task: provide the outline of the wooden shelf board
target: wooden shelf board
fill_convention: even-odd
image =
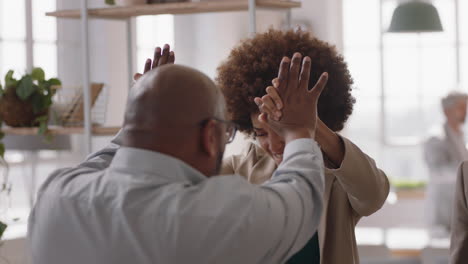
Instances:
[[[420,257],[422,252],[422,250],[420,249],[390,249],[391,255],[395,257]]]
[[[69,127],[49,126],[49,130],[52,135],[63,135],[80,134],[84,134],[84,127]],[[37,135],[38,131],[38,127],[31,128],[27,127],[19,128],[5,127],[0,130],[8,135]],[[105,127],[95,126],[92,130],[92,134],[96,136],[111,136],[116,134],[120,129],[120,127]]]
[[[410,199],[421,200],[425,199],[426,193],[425,189],[416,189],[414,190],[397,190],[396,193],[398,199]]]
[[[113,19],[126,19],[132,17],[147,15],[172,14],[190,14],[216,12],[243,11],[248,10],[248,0],[218,1],[212,0],[214,1],[194,2],[168,3],[160,4],[150,4],[131,6],[123,6],[89,9],[87,14],[91,17]],[[276,9],[285,9],[301,7],[301,2],[286,0],[257,0],[257,8]],[[64,10],[45,13],[46,15],[61,18],[80,18],[80,9],[75,9],[73,10]]]

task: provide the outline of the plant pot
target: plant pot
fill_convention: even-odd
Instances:
[[[115,0],[115,4],[119,6],[127,6],[142,5],[147,3],[147,0]]]
[[[30,100],[26,101],[22,101],[16,94],[15,89],[8,89],[6,93],[1,97],[0,102],[0,117],[8,126],[15,127],[29,127],[37,125],[36,118],[40,117],[47,113],[47,110],[40,113],[34,113],[32,105]]]

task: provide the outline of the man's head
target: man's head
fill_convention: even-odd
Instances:
[[[218,173],[227,138],[226,132],[227,126],[224,122],[220,121],[225,119],[225,103],[220,91],[207,76],[193,69],[177,65],[163,65],[143,75],[135,84],[130,91],[127,103],[123,128],[124,146],[145,149],[159,152],[180,159],[198,170],[207,176],[211,176]]]
[[[443,110],[448,122],[456,124],[462,124],[466,121],[467,109],[468,95],[464,93],[456,92],[452,92],[443,98],[441,102],[442,104]]]
[[[284,143],[277,135],[273,134],[256,121],[259,111],[257,106],[252,98],[261,97],[266,94],[265,90],[278,75],[278,68],[283,57],[286,56],[291,57],[296,51],[311,58],[311,76],[308,87],[313,87],[323,72],[328,72],[329,78],[326,88],[320,96],[318,104],[318,116],[332,131],[339,131],[343,129],[345,123],[352,112],[355,101],[351,94],[353,81],[351,77],[346,64],[343,59],[332,46],[313,37],[308,33],[303,31],[280,31],[272,29],[265,33],[258,34],[254,37],[243,41],[235,48],[231,52],[227,60],[222,63],[218,69],[217,81],[226,99],[228,113],[231,120],[238,124],[241,131],[255,135],[262,147],[274,157],[277,163],[281,161],[284,147]]]

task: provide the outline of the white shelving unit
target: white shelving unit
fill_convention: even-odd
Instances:
[[[172,14],[172,15],[223,12],[246,11],[249,13],[249,33],[256,33],[256,13],[257,9],[261,9],[286,11],[286,16],[289,26],[291,22],[291,8],[296,8],[301,7],[301,2],[286,0],[242,0],[220,1],[215,0],[198,2],[189,2],[150,4],[130,6],[122,6],[88,9],[87,0],[81,0],[81,9],[62,10],[46,13],[47,16],[52,16],[57,18],[72,19],[80,19],[81,23],[82,49],[83,65],[82,63],[83,77],[84,113],[84,128],[58,129],[54,132],[67,134],[78,133],[84,133],[85,137],[85,150],[88,154],[91,150],[91,140],[92,136],[98,134],[102,135],[115,133],[119,128],[93,128],[91,124],[91,106],[89,90],[90,81],[89,76],[89,42],[88,19],[93,18],[121,20],[126,20],[127,30],[127,54],[128,64],[132,65],[134,48],[132,42],[133,30],[131,24],[131,18],[139,16],[149,15]],[[128,74],[130,81],[133,77],[134,69],[130,65]],[[26,132],[15,129],[16,133],[35,133],[30,130]]]

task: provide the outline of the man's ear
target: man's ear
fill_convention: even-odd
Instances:
[[[217,129],[216,122],[213,120],[209,120],[203,128],[202,127],[201,134],[201,145],[202,151],[211,157],[215,157],[218,153],[217,140]]]

